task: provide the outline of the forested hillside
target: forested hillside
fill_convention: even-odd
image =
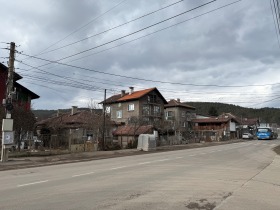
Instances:
[[[196,113],[208,115],[215,115],[215,111],[217,115],[218,115],[229,112],[239,117],[254,118],[260,118],[261,122],[271,122],[280,124],[280,109],[278,108],[263,108],[259,109],[247,108],[239,106],[228,104],[219,103],[199,102],[187,102],[187,104],[195,107],[196,109]]]

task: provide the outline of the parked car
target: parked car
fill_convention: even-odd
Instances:
[[[242,135],[242,139],[253,139],[253,135],[250,133],[243,133]]]

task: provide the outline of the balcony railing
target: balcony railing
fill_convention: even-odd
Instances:
[[[192,128],[196,131],[201,130],[205,130],[209,131],[214,130],[223,130],[227,128],[226,126],[195,126]]]

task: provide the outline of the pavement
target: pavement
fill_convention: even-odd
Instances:
[[[246,141],[241,139],[234,139],[236,140],[231,140],[219,142],[215,142],[195,143],[179,145],[170,145],[157,147],[157,151],[149,151],[147,152],[143,151],[139,151],[136,149],[128,149],[109,151],[104,151],[84,152],[63,154],[59,155],[41,156],[22,157],[18,158],[14,157],[10,157],[7,162],[0,162],[0,171],[8,170],[25,168],[34,167],[38,167],[50,165],[63,164],[71,163],[76,162],[96,160],[110,158],[120,157],[125,156],[138,155],[150,153],[162,152],[176,150],[188,149],[204,147],[234,143]]]
[[[280,192],[280,172],[279,168],[280,164],[280,156],[276,155],[272,162],[261,171],[246,182],[240,187],[236,189],[234,193],[223,201],[220,205],[214,209],[221,210],[233,209],[238,210],[248,209],[261,210],[275,210],[280,209],[280,202],[279,198]]]

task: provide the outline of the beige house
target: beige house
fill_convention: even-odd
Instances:
[[[132,123],[136,123],[144,125],[153,125],[160,122],[164,119],[164,106],[167,102],[156,87],[144,90],[134,91],[134,87],[130,87],[130,91],[126,93],[123,89],[120,94],[114,95],[106,99],[105,101],[101,102],[105,106],[110,109],[111,120],[124,125]]]

